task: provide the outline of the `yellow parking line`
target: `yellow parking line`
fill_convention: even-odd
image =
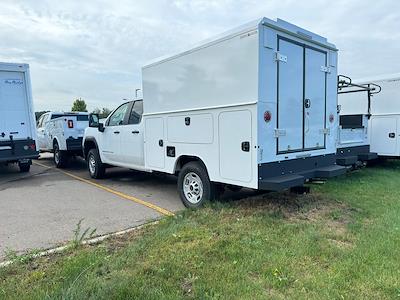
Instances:
[[[147,207],[152,209],[164,215],[168,216],[172,216],[175,214],[174,213],[170,211],[158,206],[143,200],[137,198],[109,188],[103,185],[98,184],[91,181],[75,175],[71,173],[59,169],[55,169],[58,171],[68,176],[80,181],[96,187],[103,190],[113,194],[127,200],[129,200]],[[50,167],[35,161],[33,163],[42,167],[49,169],[53,169],[53,167]]]

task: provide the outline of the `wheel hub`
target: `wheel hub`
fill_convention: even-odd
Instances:
[[[96,166],[96,162],[93,156],[91,155],[89,158],[89,169],[91,174],[94,174],[95,172]]]
[[[201,201],[201,200],[203,196],[203,184],[201,179],[196,173],[192,172],[189,172],[184,178],[183,185],[183,189],[185,197],[190,203],[195,204],[196,204]]]

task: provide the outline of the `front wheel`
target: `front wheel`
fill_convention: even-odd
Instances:
[[[178,179],[178,189],[180,197],[184,205],[189,208],[197,208],[203,205],[206,201],[214,199],[214,185],[210,181],[207,172],[203,166],[199,163],[195,162],[190,162],[183,166],[179,174]]]
[[[99,179],[104,177],[105,171],[105,165],[102,163],[98,150],[94,148],[90,150],[87,156],[87,163],[90,176],[95,179]]]

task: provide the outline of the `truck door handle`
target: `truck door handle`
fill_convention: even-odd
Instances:
[[[395,133],[389,133],[389,138],[395,138]]]
[[[120,134],[120,131],[114,131],[114,134]]]
[[[139,131],[132,131],[132,134],[139,134]]]
[[[310,99],[306,99],[305,98],[304,103],[305,108],[310,108],[311,104],[311,100]]]

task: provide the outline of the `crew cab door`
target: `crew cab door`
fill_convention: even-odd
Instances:
[[[45,114],[44,114],[39,118],[37,126],[37,138],[38,146],[40,150],[49,150],[47,146],[47,142],[48,140],[46,130],[46,126],[49,120],[51,114],[47,113]]]
[[[121,152],[122,158],[126,165],[132,168],[144,166],[144,148],[143,127],[141,122],[143,111],[143,100],[139,100],[134,102],[129,112],[129,117],[126,125],[122,126],[121,137]]]
[[[129,102],[123,104],[114,111],[107,120],[105,125],[104,132],[99,135],[100,141],[100,149],[104,162],[107,163],[119,165],[122,165],[124,160],[123,161],[121,146],[121,138],[124,125],[126,121],[131,103]]]

